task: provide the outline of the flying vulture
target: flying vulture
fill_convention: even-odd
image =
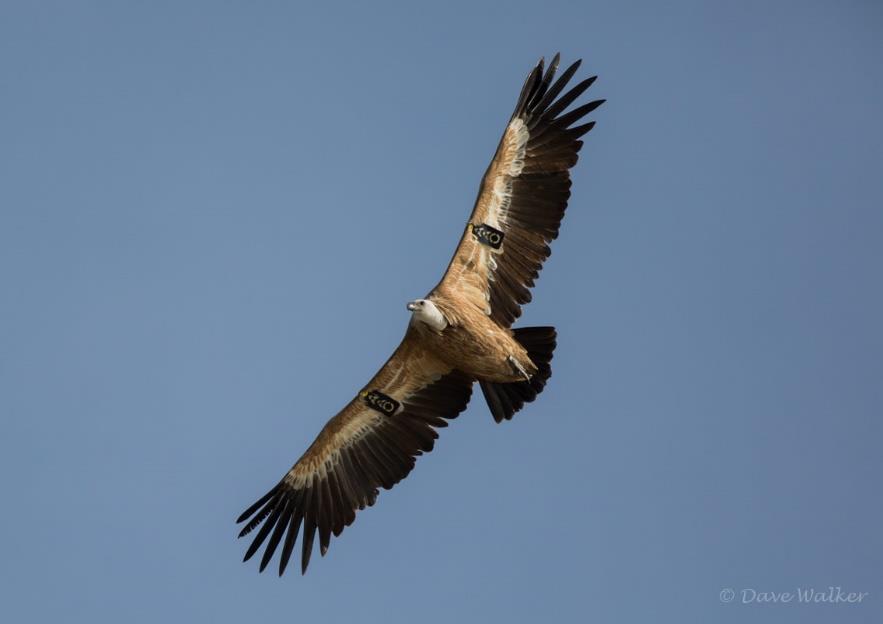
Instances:
[[[549,242],[556,238],[570,193],[569,169],[576,164],[583,137],[595,123],[576,124],[605,101],[596,100],[564,112],[596,80],[593,76],[564,91],[580,64],[578,59],[554,80],[559,62],[557,53],[545,71],[542,58],[529,74],[493,158],[481,182],[474,208],[443,278],[425,297],[406,304],[412,314],[404,339],[384,365],[339,414],[330,419],[311,446],[275,486],[239,516],[240,538],[259,528],[243,559],[247,561],[266,543],[259,567],[262,572],[280,546],[279,575],[285,570],[302,528],[301,572],[307,570],[317,530],[321,555],[325,556],[331,540],[353,522],[357,511],[374,504],[381,487],[389,489],[409,474],[418,456],[433,449],[437,431],[466,408],[474,382],[478,382],[495,422],[506,421],[541,392],[551,374],[550,363],[557,339],[554,327],[510,328],[527,302],[544,260],[550,255]]]

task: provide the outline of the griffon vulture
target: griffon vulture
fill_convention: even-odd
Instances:
[[[581,62],[572,63],[553,83],[560,59],[557,54],[545,71],[543,59],[530,71],[494,156],[480,184],[477,200],[449,266],[438,285],[424,298],[407,303],[412,316],[402,342],[379,371],[335,417],[331,418],[305,453],[270,491],[243,512],[236,522],[245,523],[240,538],[260,527],[243,559],[248,560],[266,543],[259,567],[262,572],[281,543],[279,574],[284,572],[302,527],[301,570],[306,572],[317,531],[323,557],[331,541],[355,520],[356,511],[374,504],[381,487],[389,489],[409,474],[417,456],[432,450],[437,431],[465,409],[477,380],[495,421],[509,419],[542,391],[551,374],[550,363],[557,339],[554,327],[510,328],[531,296],[530,291],[545,259],[550,255],[549,242],[556,238],[570,193],[569,169],[576,164],[583,137],[595,122],[573,125],[604,102],[598,99],[564,112],[596,80],[593,76],[564,91]]]

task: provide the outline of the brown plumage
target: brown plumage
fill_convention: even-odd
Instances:
[[[511,418],[525,403],[534,400],[551,375],[550,361],[557,341],[554,327],[512,328],[549,253],[548,243],[556,237],[570,194],[569,169],[576,164],[583,137],[595,124],[573,125],[604,101],[600,99],[564,112],[594,81],[594,77],[582,81],[561,96],[581,61],[572,64],[553,82],[560,58],[557,54],[545,72],[543,60],[530,72],[493,159],[482,180],[475,206],[453,257],[440,283],[423,299],[408,304],[413,314],[403,341],[380,370],[352,401],[326,424],[315,441],[276,486],[242,514],[236,522],[245,523],[239,537],[258,530],[244,558],[249,559],[266,543],[259,568],[262,572],[281,543],[279,574],[283,574],[302,529],[301,570],[306,572],[317,531],[321,555],[326,553],[331,539],[354,521],[357,510],[373,505],[381,487],[389,489],[409,474],[418,455],[432,450],[438,430],[466,408],[474,382],[478,381],[495,421]]]

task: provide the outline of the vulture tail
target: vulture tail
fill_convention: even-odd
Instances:
[[[528,402],[532,402],[543,389],[547,381],[551,376],[551,368],[550,364],[556,344],[556,330],[552,327],[529,327],[514,329],[514,337],[526,350],[532,362],[537,366],[538,370],[529,381],[509,383],[497,383],[480,380],[480,386],[496,423],[508,420]]]

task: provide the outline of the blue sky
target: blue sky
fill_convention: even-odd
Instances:
[[[305,621],[466,622],[871,622],[883,618],[883,453],[883,288],[883,8],[875,2],[618,3],[556,2],[393,4],[4,2],[0,8],[0,483],[3,493],[0,614],[9,622]],[[575,172],[572,205],[521,325],[556,325],[560,336],[552,380],[541,398],[509,423],[495,425],[482,401],[475,401],[403,483],[381,496],[304,576],[257,574],[257,562],[239,563],[247,544],[235,539],[234,517],[280,477],[325,423],[380,366],[405,331],[405,301],[424,294],[438,281],[471,208],[477,186],[531,64],[558,51],[599,77],[589,96],[607,98]],[[742,604],[741,590],[779,592],[832,586],[870,594],[861,605]],[[731,605],[718,598],[725,587],[738,592]]]

